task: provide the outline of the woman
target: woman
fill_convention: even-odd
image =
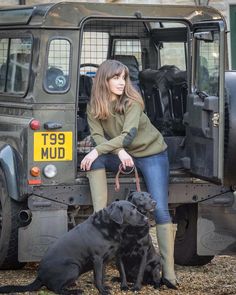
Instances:
[[[129,72],[127,67],[118,61],[114,60],[107,60],[100,65],[97,71],[92,88],[91,101],[87,108],[88,121],[92,138],[95,142],[96,146],[93,150],[84,157],[81,163],[81,169],[87,171],[87,175],[89,180],[94,210],[97,211],[103,208],[107,205],[107,193],[106,168],[117,171],[120,161],[124,169],[135,165],[142,173],[148,190],[152,197],[157,203],[157,207],[155,213],[157,236],[160,252],[162,259],[162,278],[165,285],[170,288],[176,288],[176,278],[174,270],[174,260],[173,256],[174,248],[174,239],[176,230],[171,221],[168,208],[168,189],[169,167],[167,152],[167,146],[160,132],[153,126],[148,118],[143,111],[144,107],[142,98],[139,94],[132,86],[129,77]]]

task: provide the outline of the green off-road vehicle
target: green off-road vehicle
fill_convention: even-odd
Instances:
[[[0,9],[0,268],[21,268],[26,262],[39,261],[49,246],[61,235],[92,213],[91,197],[86,173],[79,169],[81,159],[93,148],[86,117],[86,107],[97,68],[105,59],[117,59],[128,66],[133,85],[142,95],[145,105],[145,111],[151,121],[162,133],[168,145],[170,165],[169,208],[178,228],[175,246],[175,262],[184,265],[202,265],[210,261],[217,254],[236,254],[236,201],[234,191],[236,180],[236,73],[228,70],[226,36],[227,30],[225,20],[217,10],[209,7],[154,5],[75,3],[62,3],[12,7]],[[115,174],[108,171],[109,201],[126,198],[130,190],[135,189],[135,175],[123,175],[120,180],[121,188],[119,192],[114,191]],[[141,176],[141,186],[146,188]]]

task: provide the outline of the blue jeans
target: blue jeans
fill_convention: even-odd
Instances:
[[[157,202],[157,206],[155,212],[155,219],[157,224],[163,224],[171,222],[171,219],[168,208],[168,196],[169,174],[169,162],[168,158],[167,151],[165,151],[151,156],[143,157],[133,157],[134,162],[136,166],[141,172],[144,178],[145,183],[148,191],[151,195],[153,199]],[[104,168],[107,170],[117,172],[119,167],[120,161],[117,155],[111,154],[105,154],[100,156],[96,159],[92,165],[91,170]]]

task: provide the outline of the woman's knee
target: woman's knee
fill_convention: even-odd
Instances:
[[[117,171],[120,163],[120,161],[117,155],[113,154],[105,154],[98,156],[98,157],[93,163],[91,167],[91,170],[100,169],[105,169],[108,171]]]
[[[155,220],[157,224],[163,224],[171,222],[171,217],[169,211],[169,209],[156,209],[155,214]]]

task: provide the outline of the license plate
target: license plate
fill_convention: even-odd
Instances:
[[[35,132],[34,135],[34,161],[68,161],[72,160],[72,132],[67,131],[69,132]]]

